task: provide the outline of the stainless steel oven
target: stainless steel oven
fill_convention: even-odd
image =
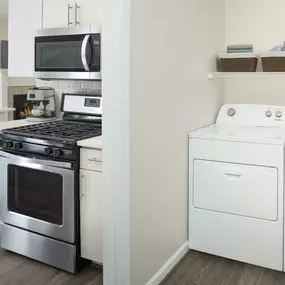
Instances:
[[[49,237],[59,240],[71,243],[75,243],[75,189],[74,185],[75,177],[75,171],[72,167],[72,163],[40,159],[31,158],[0,151],[0,169],[1,196],[0,203],[2,204],[0,208],[2,221],[6,224],[14,226]]]
[[[95,80],[101,80],[101,29],[97,26],[83,26],[81,27],[55,28],[37,30],[35,38],[35,77],[43,79],[62,79]]]
[[[62,104],[61,108],[64,113],[62,120],[58,120],[36,124],[27,124],[15,128],[5,129],[0,132],[0,218],[2,222],[0,247],[73,273],[77,272],[89,261],[81,258],[79,180],[80,147],[76,145],[78,141],[101,135],[102,110],[101,97],[101,92],[94,94],[63,94]]]

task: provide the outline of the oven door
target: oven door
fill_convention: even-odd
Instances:
[[[4,223],[14,226],[49,237],[71,243],[75,243],[75,170],[71,168],[71,163],[60,162],[23,157],[16,155],[0,151],[0,179],[1,199],[0,204],[1,218]]]

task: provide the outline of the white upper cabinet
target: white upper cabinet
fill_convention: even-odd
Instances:
[[[97,25],[101,26],[102,20],[102,0],[59,0],[43,0],[43,28],[47,28],[64,27],[82,25]]]
[[[102,2],[104,0],[77,0],[76,3],[76,14],[77,24],[82,25],[97,25],[101,26],[102,24],[102,15],[103,11]]]
[[[44,28],[66,27],[75,25],[75,1],[73,0],[43,0],[43,28]]]
[[[9,0],[9,33],[8,31],[9,39],[9,64],[8,73],[10,77],[34,77],[34,42],[35,30],[42,28],[42,0]]]

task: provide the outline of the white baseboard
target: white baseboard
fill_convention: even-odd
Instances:
[[[146,284],[147,285],[159,285],[163,280],[170,272],[179,262],[185,255],[189,250],[189,243],[187,240],[175,253],[174,255],[170,257],[170,258],[159,270]]]

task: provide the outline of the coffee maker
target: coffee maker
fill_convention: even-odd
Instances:
[[[50,121],[54,120],[56,118],[55,99],[55,90],[52,88],[41,88],[35,87],[30,89],[29,88],[26,101],[26,105],[28,105],[30,110],[28,114],[27,115],[27,120],[35,122]]]

